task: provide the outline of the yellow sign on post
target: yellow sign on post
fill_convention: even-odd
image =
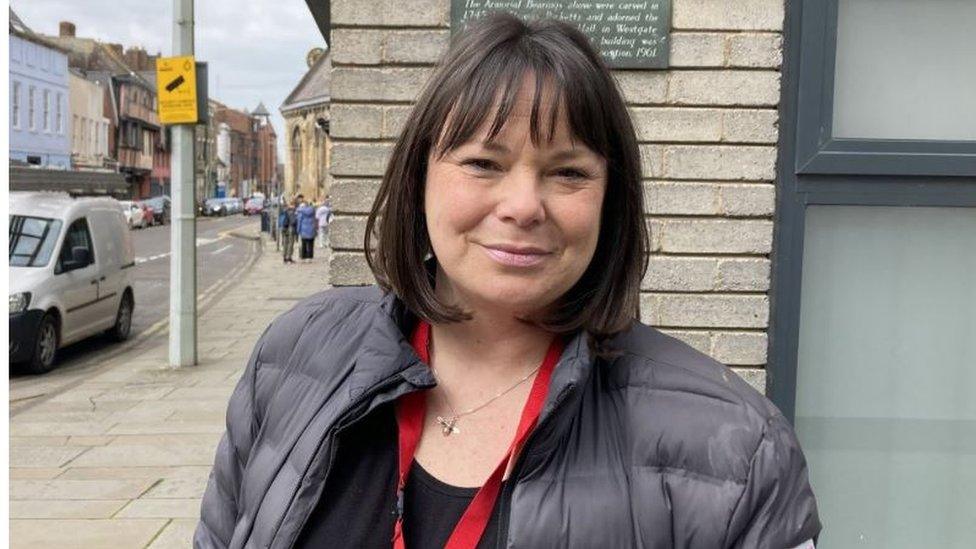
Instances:
[[[179,57],[157,58],[156,65],[158,101],[160,121],[164,124],[194,124],[198,122],[197,92],[196,81],[195,61],[193,56],[183,56]]]

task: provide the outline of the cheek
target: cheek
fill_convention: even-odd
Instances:
[[[600,222],[602,207],[603,194],[602,190],[595,190],[584,195],[575,197],[561,208],[560,216],[563,232],[567,239],[567,244],[573,248],[576,253],[585,254],[587,260],[592,256],[599,238]]]
[[[462,176],[445,169],[429,171],[425,193],[425,210],[429,234],[434,245],[445,244],[461,236],[478,225],[486,214],[485,210],[488,200],[479,191],[478,187],[465,181]]]

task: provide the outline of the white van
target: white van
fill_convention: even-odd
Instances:
[[[111,198],[73,197],[65,193],[45,192],[10,192],[9,264],[10,363],[29,373],[43,373],[54,368],[58,348],[93,335],[104,333],[117,340],[125,340],[129,335],[135,300],[129,273],[134,264],[134,252],[131,236],[119,202]]]

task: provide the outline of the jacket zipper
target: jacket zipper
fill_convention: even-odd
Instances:
[[[320,484],[324,485],[333,466],[338,447],[338,437],[344,430],[357,422],[368,414],[371,409],[362,410],[364,402],[383,389],[397,385],[405,380],[401,372],[391,377],[382,380],[365,391],[359,399],[346,411],[342,415],[318,445],[332,441],[328,460]],[[290,541],[287,547],[292,548],[300,535],[314,509],[314,505],[310,505],[304,514],[294,537]],[[312,468],[311,465],[292,490],[297,493],[299,487],[308,476]],[[274,542],[278,532],[268,546],[274,546]]]
[[[537,425],[530,434],[517,458],[508,482],[504,486],[499,503],[499,519],[497,528],[495,549],[502,549],[506,547],[507,539],[503,539],[503,533],[507,535],[509,523],[508,511],[506,508],[519,478],[524,461],[539,431],[553,419],[557,414],[575,385],[568,385],[556,399],[552,410],[544,423]]]

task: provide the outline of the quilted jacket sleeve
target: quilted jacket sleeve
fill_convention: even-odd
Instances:
[[[777,413],[768,419],[763,436],[753,456],[747,483],[733,514],[728,530],[726,546],[738,549],[783,549],[799,546],[805,542],[816,539],[821,529],[815,498],[808,481],[806,462],[792,428],[783,416]]]
[[[207,487],[202,500],[201,515],[194,537],[194,548],[226,548],[231,541],[238,515],[242,475],[252,446],[260,426],[255,403],[255,391],[261,354],[268,332],[266,331],[255,346],[244,372],[230,398],[226,416],[226,431],[219,443]]]

